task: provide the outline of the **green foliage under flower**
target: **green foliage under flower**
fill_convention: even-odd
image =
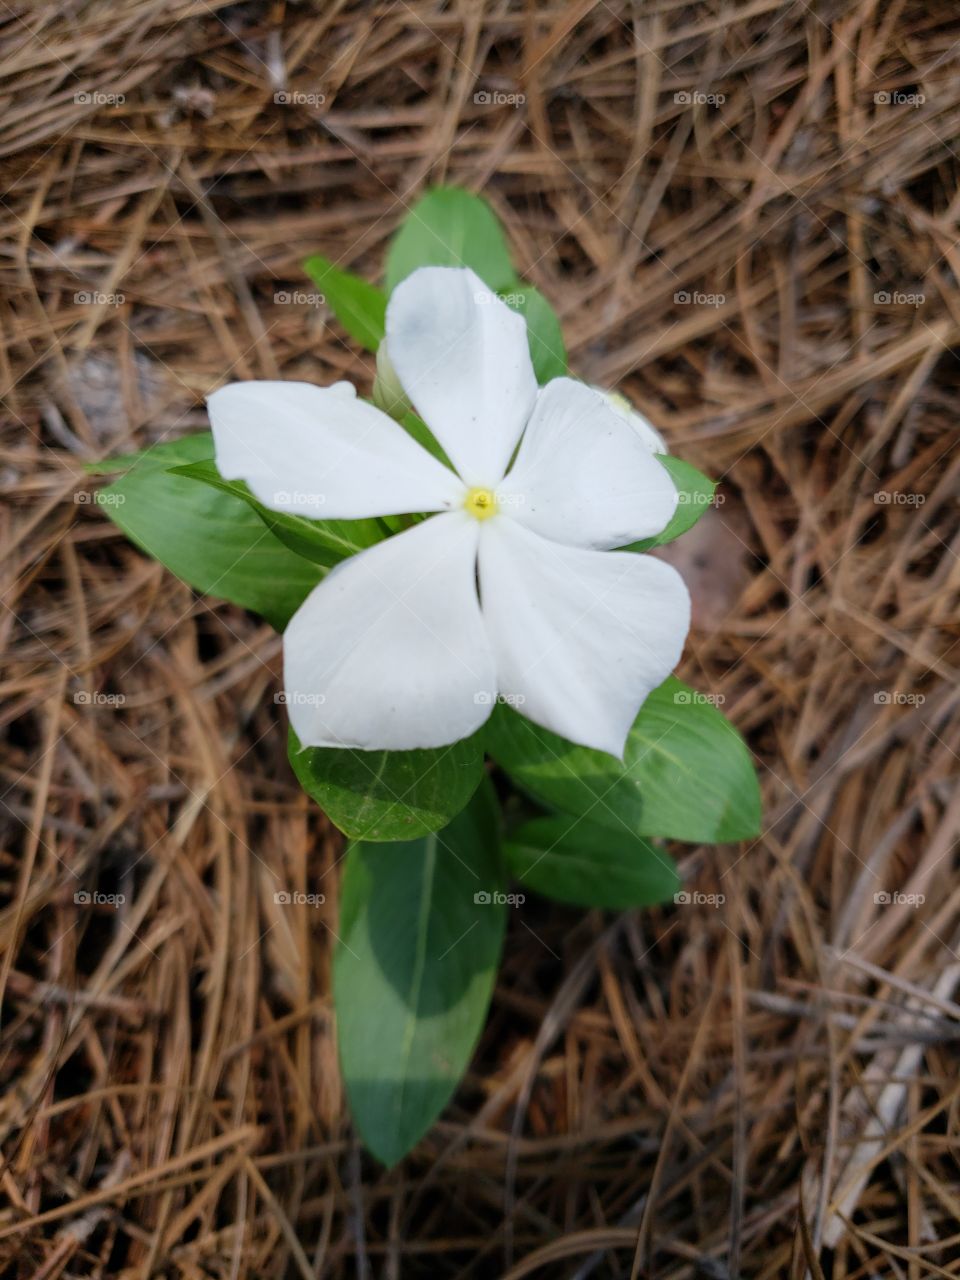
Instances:
[[[341,1064],[356,1123],[371,1151],[389,1165],[400,1159],[436,1120],[466,1067],[485,1020],[509,909],[511,877],[525,890],[583,907],[624,909],[670,902],[681,882],[663,839],[704,843],[748,840],[760,830],[759,789],[751,758],[739,734],[710,701],[672,677],[646,699],[631,730],[623,760],[565,741],[500,704],[482,731],[448,748],[401,752],[303,748],[290,730],[290,764],[304,789],[349,838],[334,973]],[[198,591],[252,609],[280,630],[331,567],[405,526],[404,518],[323,521],[268,511],[241,482],[224,480],[215,468],[212,436],[207,431],[89,468],[95,474],[116,472],[105,509],[130,539]],[[500,223],[484,200],[456,188],[439,188],[425,195],[404,219],[387,255],[384,291],[317,255],[304,264],[346,334],[373,353],[383,338],[388,293],[418,266],[466,265],[526,319],[531,358],[541,384],[568,372],[558,315],[539,291],[517,277]],[[681,497],[675,515],[663,533],[627,549],[640,552],[682,536],[708,508],[715,485],[680,458],[661,457]],[[505,835],[485,758],[523,797],[524,819]],[[401,424],[435,454],[440,448],[420,419],[408,412]]]

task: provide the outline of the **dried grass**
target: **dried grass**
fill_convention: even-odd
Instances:
[[[957,1052],[960,988],[957,451],[959,26],[943,3],[554,3],[222,4],[214,0],[41,0],[4,6],[0,348],[7,426],[2,460],[6,743],[2,805],[2,1277],[361,1276],[927,1277],[960,1275]],[[745,848],[687,850],[689,885],[726,902],[605,919],[535,902],[514,917],[490,1023],[469,1076],[439,1126],[401,1168],[387,1175],[354,1146],[337,1074],[328,987],[340,841],[299,793],[283,759],[276,636],[239,610],[200,599],[125,542],[84,495],[81,461],[201,426],[201,396],[230,375],[371,379],[372,368],[315,306],[274,304],[275,289],[310,291],[298,263],[315,250],[371,276],[406,205],[426,184],[443,179],[485,191],[506,223],[521,268],[559,306],[577,372],[627,391],[664,427],[673,449],[721,477],[725,500],[685,557],[699,604],[684,675],[724,703],[762,762],[767,819],[764,837]],[[328,893],[323,910],[277,910],[275,876]],[[76,905],[79,890],[126,896],[121,909]],[[276,90],[326,96],[322,106],[275,104]],[[879,891],[925,895],[921,906],[876,903]],[[526,95],[521,106],[475,101],[477,91]],[[122,706],[74,701],[77,690],[123,696]],[[922,304],[876,302],[877,290],[924,295]],[[676,302],[677,292],[723,295],[717,305]],[[80,290],[126,299],[77,306]],[[688,107],[676,93],[725,96]]]

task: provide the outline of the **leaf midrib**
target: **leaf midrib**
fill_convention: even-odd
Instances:
[[[419,1018],[417,1012],[425,972],[430,908],[436,868],[438,838],[435,832],[425,838],[423,890],[418,914],[416,951],[407,1002],[408,1016],[400,1051],[400,1070],[399,1085],[396,1093],[395,1114],[398,1124],[402,1120],[404,1099],[410,1061]]]

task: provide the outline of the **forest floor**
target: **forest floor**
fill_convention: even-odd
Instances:
[[[960,882],[957,877],[960,630],[958,488],[960,23],[940,0],[632,4],[628,0],[221,4],[218,0],[10,0],[1,10],[0,360],[4,697],[0,856],[1,1277],[547,1277],[902,1278],[960,1275]],[[250,614],[197,595],[130,545],[94,502],[83,463],[204,427],[203,396],[229,378],[350,379],[368,393],[374,369],[314,298],[300,264],[313,251],[374,279],[389,236],[420,191],[441,181],[483,192],[505,223],[518,268],[559,310],[574,372],[632,397],[678,453],[720,480],[720,501],[675,551],[697,603],[681,677],[720,701],[758,759],[766,813],[762,837],[739,847],[678,848],[692,903],[617,917],[530,901],[513,915],[490,1020],[467,1078],[435,1130],[390,1173],[355,1144],[338,1075],[329,985],[341,839],[300,792],[285,760],[278,636]],[[291,884],[327,886],[325,907],[278,911],[270,871],[280,867]]]

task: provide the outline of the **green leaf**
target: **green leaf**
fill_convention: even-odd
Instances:
[[[260,614],[280,631],[323,574],[316,565],[297,555],[277,539],[243,500],[172,472],[171,467],[213,458],[212,435],[208,431],[152,447],[139,455],[125,475],[99,492],[98,501],[127,537],[197,591],[233,602]]]
[[[186,476],[236,497],[248,505],[279,540],[299,555],[324,566],[330,567],[381,540],[385,531],[376,519],[322,521],[270,510],[259,502],[244,482],[224,480],[212,459],[205,460],[171,468],[174,474]]]
[[[421,197],[409,211],[392,242],[387,256],[386,281],[388,294],[417,268],[428,265],[471,267],[492,291],[506,290],[515,282],[515,275],[501,225],[487,203],[479,197],[456,187],[437,187]]]
[[[502,888],[495,805],[486,786],[445,830],[415,840],[387,845],[358,843],[350,848],[341,888],[340,938],[334,954],[333,980],[340,1062],[354,1121],[368,1148],[389,1167],[403,1157],[430,1128],[447,1103],[470,1060],[485,1020],[501,951],[506,907],[494,897]]]
[[[321,255],[313,255],[303,263],[305,271],[321,290],[339,322],[349,335],[371,352],[375,352],[384,335],[386,298],[382,290],[351,273],[342,270]]]
[[[668,471],[678,491],[679,501],[673,517],[666,528],[658,535],[630,545],[623,549],[639,552],[673,541],[693,526],[712,503],[716,487],[716,483],[690,464],[672,455],[656,454],[657,459]]]
[[[156,445],[125,455],[120,455],[97,461],[88,461],[83,464],[83,469],[86,473],[94,476],[114,474],[127,471],[137,463],[148,456],[154,448],[163,448],[168,446]],[[182,445],[186,439],[210,439],[210,433],[206,432],[183,438],[179,441],[168,442],[177,445]]]
[[[527,282],[518,281],[502,296],[510,307],[525,316],[528,329],[528,340],[531,356],[538,382],[542,385],[553,379],[567,374],[567,357],[560,322],[553,308],[541,292]]]
[[[517,784],[549,805],[616,831],[641,836],[663,836],[691,842],[732,842],[758,835],[761,816],[759,786],[749,752],[737,731],[708,700],[672,676],[646,698],[628,737],[623,762],[608,754],[574,744],[520,716],[504,704],[499,704],[487,725],[487,750]]]
[[[584,819],[573,819],[565,815],[539,818],[526,823],[512,833],[504,848],[508,869],[523,885],[558,901],[588,907],[624,909],[670,901],[682,884],[671,856],[622,829],[616,832]]]
[[[467,804],[483,777],[483,751],[479,734],[440,749],[399,751],[364,751],[336,748],[302,748],[291,728],[288,743],[289,759],[303,789],[317,802],[339,829],[352,838],[374,842],[406,840],[442,829]]]

